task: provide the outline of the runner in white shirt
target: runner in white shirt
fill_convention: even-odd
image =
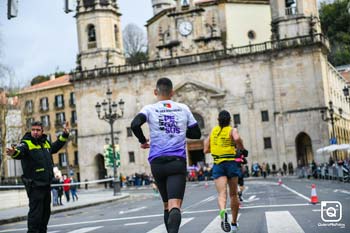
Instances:
[[[177,233],[181,222],[181,214],[180,210],[185,190],[186,176],[186,137],[193,139],[198,139],[202,136],[197,123],[189,109],[186,105],[172,101],[171,98],[174,94],[171,80],[167,78],[162,78],[157,81],[156,88],[153,93],[157,96],[158,102],[154,104],[146,105],[132,121],[131,126],[133,132],[140,142],[143,149],[150,148],[150,151],[148,159],[150,163],[153,176],[154,177],[163,201],[164,207],[164,220],[168,233]],[[146,121],[148,123],[150,131],[150,145],[143,133],[141,127]]]

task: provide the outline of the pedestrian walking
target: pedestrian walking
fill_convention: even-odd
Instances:
[[[177,233],[179,229],[181,221],[181,213],[180,211],[184,195],[186,180],[186,138],[197,139],[201,138],[201,132],[197,122],[190,111],[187,105],[172,101],[171,98],[174,94],[173,85],[170,79],[166,78],[160,78],[157,82],[154,93],[158,101],[154,104],[146,105],[134,119],[131,124],[132,131],[138,139],[143,149],[150,148],[148,159],[150,163],[152,174],[154,178],[162,199],[164,207],[164,220],[166,228],[169,233]],[[150,142],[144,135],[141,126],[146,122],[148,123],[150,132]]]
[[[237,219],[239,206],[238,195],[237,191],[238,187],[238,178],[241,174],[240,163],[236,161],[237,156],[236,149],[244,149],[242,141],[238,133],[237,129],[230,126],[231,116],[229,112],[223,109],[218,116],[218,125],[213,128],[209,137],[205,140],[204,147],[204,153],[211,153],[214,160],[212,171],[215,184],[218,194],[219,215],[221,219],[221,227],[223,231],[234,233],[238,231]],[[232,215],[232,220],[230,225],[228,218],[228,215],[226,211],[227,189],[227,185],[229,186],[230,204]]]
[[[28,198],[29,198],[29,208],[27,225],[28,227],[28,233],[40,232],[41,233],[47,232],[47,226],[49,221],[51,210],[50,206],[51,204],[51,184],[54,176],[53,171],[53,163],[52,154],[56,153],[63,147],[69,136],[69,124],[66,122],[63,132],[54,143],[51,144],[47,139],[47,135],[43,134],[43,127],[41,122],[36,121],[31,124],[31,132],[27,132],[23,137],[20,144],[6,149],[6,153],[14,159],[21,160],[21,163],[23,171],[22,180],[25,186]]]

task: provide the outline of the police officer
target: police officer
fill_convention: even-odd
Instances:
[[[63,134],[58,137],[57,141],[51,144],[47,139],[47,135],[43,134],[43,127],[41,122],[33,122],[31,126],[31,132],[27,132],[23,137],[20,144],[17,146],[12,145],[12,147],[6,149],[6,153],[14,159],[22,160],[21,161],[23,171],[22,180],[25,186],[29,200],[28,225],[28,233],[46,233],[51,211],[50,207],[51,201],[50,185],[51,185],[53,178],[53,163],[52,154],[58,152],[63,147],[69,136],[69,125],[67,121],[64,128]]]

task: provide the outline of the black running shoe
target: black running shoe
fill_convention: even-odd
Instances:
[[[231,230],[231,225],[228,220],[228,214],[225,212],[223,216],[222,218],[221,216],[221,227],[224,232],[230,232]]]

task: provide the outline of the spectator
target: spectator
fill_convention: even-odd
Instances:
[[[78,200],[77,189],[77,185],[76,185],[73,177],[71,177],[70,181],[71,179],[71,182],[70,189],[73,201]]]
[[[63,184],[64,182],[63,189],[66,197],[66,201],[69,202],[70,200],[70,180],[65,174],[63,177]]]

